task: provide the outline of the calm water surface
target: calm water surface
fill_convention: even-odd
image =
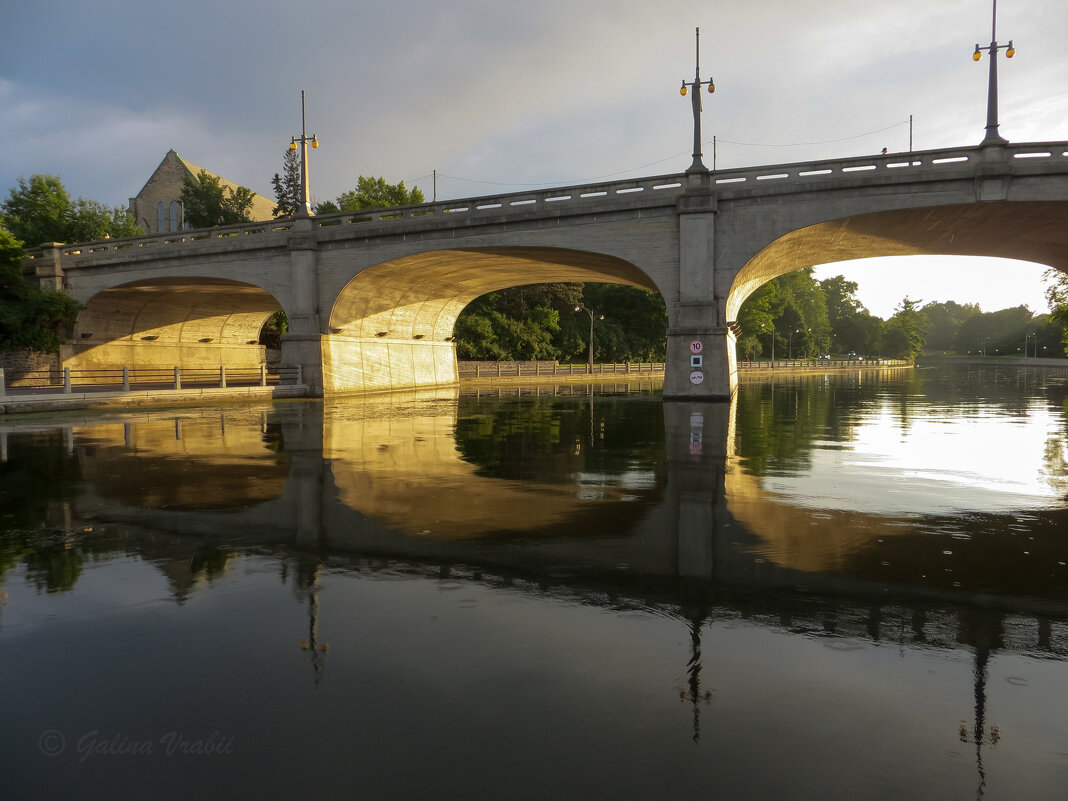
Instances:
[[[974,367],[796,377],[743,383],[735,404],[666,404],[648,388],[530,388],[458,397],[443,394],[0,421],[0,799],[356,798],[649,799],[684,797],[759,799],[1061,799],[1068,783],[1068,374]]]

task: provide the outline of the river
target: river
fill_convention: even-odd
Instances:
[[[667,403],[648,385],[528,387],[239,406],[48,415],[0,421],[0,773],[5,801],[56,798],[658,799],[685,795],[745,799],[1058,799],[1068,781],[1068,371],[973,365],[744,379],[734,404]]]

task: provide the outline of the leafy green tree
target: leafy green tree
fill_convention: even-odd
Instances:
[[[956,350],[961,353],[977,352],[990,356],[1022,353],[1025,336],[1029,336],[1035,329],[1035,320],[1028,306],[1020,306],[993,312],[974,315],[963,322],[956,337]]]
[[[919,301],[914,301],[905,297],[885,326],[884,354],[892,358],[913,359],[922,354],[926,346],[927,318],[918,308]]]
[[[66,242],[71,204],[70,196],[57,175],[36,174],[27,179],[19,176],[17,187],[11,188],[8,197],[0,207],[3,213],[5,227],[17,239],[34,247],[46,242]]]
[[[1051,311],[1050,318],[1054,323],[1063,327],[1062,331],[1061,342],[1064,346],[1064,352],[1068,356],[1068,273],[1050,269],[1045,274],[1045,278],[1048,283],[1045,294]]]
[[[5,226],[14,237],[30,247],[35,247],[45,242],[71,242],[96,240],[112,237],[138,236],[145,234],[134,222],[124,208],[110,207],[93,200],[82,198],[72,199],[57,175],[34,174],[28,179],[19,177],[18,185],[10,190],[8,198],[0,205]]]
[[[296,150],[287,147],[284,153],[282,174],[275,173],[271,182],[274,189],[276,205],[272,213],[274,217],[294,217],[300,209],[302,204],[302,187],[300,166]]]
[[[24,253],[21,243],[0,226],[0,349],[27,349],[56,353],[65,339],[66,331],[74,325],[80,306],[74,299],[64,293],[42,289],[26,281],[21,268]]]
[[[324,201],[321,201],[315,204],[314,210],[317,215],[340,213],[341,211],[340,207],[335,202],[328,200]]]
[[[933,351],[946,351],[954,348],[957,333],[965,320],[982,312],[977,304],[959,304],[953,301],[942,303],[933,302],[925,305],[920,311],[927,317],[929,326],[928,330],[927,347]]]
[[[580,338],[574,323],[574,307],[582,303],[582,284],[555,283],[515,287],[481,296],[471,303],[461,314],[454,329],[460,359],[493,360],[523,359],[552,360],[561,358],[584,347],[587,340]]]
[[[188,176],[184,178],[180,199],[184,207],[185,220],[192,228],[203,228],[234,224],[249,221],[254,194],[250,189],[241,186],[236,189],[221,186],[219,178],[201,169],[195,179]]]
[[[387,184],[383,178],[367,177],[360,175],[354,190],[340,194],[335,202],[339,211],[346,212],[421,204],[425,202],[425,197],[418,187],[407,190],[402,180],[396,184]]]
[[[787,355],[812,357],[828,352],[830,348],[831,333],[826,296],[821,286],[813,277],[813,269],[806,268],[779,277],[761,287],[746,300],[739,313],[738,323],[742,330],[740,342],[741,352],[749,356],[766,354],[780,359]]]
[[[599,318],[595,323],[595,359],[606,362],[649,361],[664,361],[666,354],[667,309],[662,296],[656,292],[627,285],[603,283],[589,283],[582,287],[582,305],[596,311]],[[572,305],[571,313],[584,329],[580,338],[588,346],[588,317],[583,313],[574,314]],[[561,350],[568,350],[566,343],[561,341]]]

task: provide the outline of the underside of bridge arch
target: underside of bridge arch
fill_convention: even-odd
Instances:
[[[652,280],[633,264],[619,258],[591,252],[543,247],[505,247],[430,251],[400,258],[365,269],[345,286],[331,310],[323,350],[323,379],[326,392],[365,389],[394,389],[457,382],[453,329],[458,316],[471,301],[489,292],[522,285],[556,282],[605,282],[626,284],[658,291]]]
[[[271,294],[254,285],[220,279],[172,277],[131,283],[104,290],[91,298],[79,315],[71,342],[63,349],[64,365],[77,369],[101,369],[125,366],[138,369],[167,366],[200,367],[256,367],[264,360],[264,348],[258,343],[263,323],[282,306]]]
[[[823,222],[790,232],[764,247],[741,268],[733,281],[727,303],[727,319],[735,320],[744,300],[764,283],[792,271],[827,263],[865,258],[910,255],[974,256],[1005,258],[1032,262],[1068,272],[1068,202],[998,202],[951,205],[870,213]]]

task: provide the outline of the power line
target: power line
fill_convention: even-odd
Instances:
[[[578,185],[593,183],[605,179],[634,172],[688,155],[688,152],[681,152],[668,157],[634,167],[581,180],[542,182],[504,182],[469,178],[438,173],[437,177],[469,183],[506,187],[516,187]],[[846,137],[830,140],[787,143],[765,143],[743,142],[716,137],[712,140],[703,143],[703,145],[720,144],[729,144],[741,146],[776,148],[783,148],[834,144],[862,138],[910,124],[910,121],[906,120],[878,129]],[[425,175],[407,182],[412,186],[417,181],[431,177],[431,175]]]

